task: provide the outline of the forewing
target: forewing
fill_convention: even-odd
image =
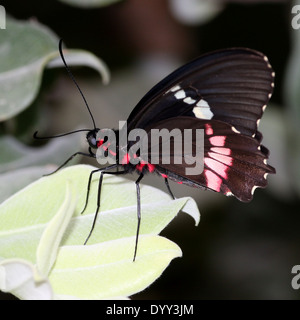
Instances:
[[[128,128],[144,128],[155,122],[178,116],[188,116],[193,118],[223,121],[232,125],[241,133],[250,136],[255,136],[259,119],[260,119],[273,91],[274,83],[274,73],[266,56],[259,52],[244,48],[232,48],[214,52],[204,55],[176,70],[160,82],[145,95],[133,110],[128,119]]]

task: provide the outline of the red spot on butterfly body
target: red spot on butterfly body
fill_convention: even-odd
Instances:
[[[147,164],[148,168],[148,169],[150,173],[154,172],[155,168],[155,165],[149,163]]]
[[[123,158],[121,162],[122,165],[129,164],[130,160],[130,155],[127,153],[126,153]]]
[[[146,164],[145,162],[140,162],[137,166],[136,164],[136,168],[139,172],[140,170],[141,172]]]
[[[154,165],[150,163],[146,163],[143,161],[142,161],[137,165],[135,167],[138,171],[142,171],[145,166],[146,166],[148,171],[151,173],[155,171],[155,165]]]
[[[104,142],[104,139],[102,139],[97,142],[97,146],[98,148],[102,146]]]

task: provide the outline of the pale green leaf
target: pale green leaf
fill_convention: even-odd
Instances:
[[[105,63],[92,53],[83,50],[73,49],[72,50],[68,49],[64,49],[64,55],[68,65],[71,66],[87,66],[92,68],[98,71],[102,77],[103,84],[108,84],[110,79],[110,75],[109,70]],[[47,65],[48,68],[60,67],[64,67],[61,57],[53,58]]]
[[[52,266],[55,261],[59,245],[66,228],[74,212],[76,204],[76,199],[74,199],[75,195],[71,191],[69,183],[67,183],[65,195],[65,199],[61,206],[55,215],[48,224],[42,235],[37,249],[36,260],[37,268],[40,274],[45,277],[47,276]]]
[[[21,111],[32,102],[37,94],[40,85],[42,69],[48,61],[56,55],[58,39],[49,29],[36,22],[21,22],[8,18],[7,21],[7,27],[5,31],[1,32],[0,55],[0,121],[5,120],[15,115]]]
[[[79,214],[85,205],[88,178],[91,171],[96,168],[84,165],[79,165],[64,169],[50,176],[44,177],[33,183],[5,201],[0,207],[0,257],[5,259],[22,258],[33,264],[36,264],[36,253],[42,245],[49,251],[53,244],[54,236],[51,231],[57,235],[58,222],[61,218],[66,221],[73,210],[72,204],[66,198],[66,184],[69,183],[72,189],[72,194],[78,194],[78,201],[73,215],[62,239],[55,264],[49,274],[50,282],[58,298],[68,297],[77,298],[124,297],[139,291],[146,287],[158,277],[174,257],[182,255],[180,251],[175,244],[171,244],[166,240],[156,236],[177,214],[182,209],[194,218],[197,224],[199,220],[199,213],[196,205],[192,199],[186,198],[172,200],[168,194],[159,190],[145,185],[141,186],[142,219],[136,261],[132,262],[134,252],[137,223],[136,200],[136,192],[135,183],[127,180],[120,176],[105,175],[101,195],[101,207],[94,231],[87,245],[83,245],[93,222],[96,204],[99,175],[93,177],[88,205],[83,215]],[[85,266],[77,266],[81,259],[77,260],[81,255],[85,257],[81,263],[88,263],[86,272],[80,273],[81,281],[95,279],[95,286],[90,291],[90,296],[86,292],[84,286],[78,287],[75,291],[69,287],[75,279],[62,282],[59,277],[60,270],[65,268],[69,269],[68,274],[76,276],[78,271]],[[62,231],[54,245],[54,253],[43,269],[49,270],[62,233]],[[98,279],[106,278],[114,287],[98,285]],[[118,287],[113,280],[117,274],[123,285]],[[74,263],[68,264],[70,260],[70,255],[74,255]],[[49,244],[41,243],[41,237],[43,242],[49,240]],[[100,275],[99,270],[104,270],[104,274]],[[107,264],[115,267],[107,269]],[[123,282],[127,279],[132,279],[127,283]],[[141,270],[134,269],[141,265]],[[131,274],[131,268],[136,271]],[[55,226],[52,230],[52,222]],[[150,261],[156,261],[153,265]]]
[[[181,250],[176,244],[162,237],[156,236],[140,236],[139,243],[139,251],[138,256],[135,262],[132,261],[132,254],[134,250],[135,237],[125,238],[87,246],[65,246],[60,249],[54,269],[50,276],[50,281],[56,295],[73,296],[84,299],[111,299],[120,296],[129,296],[144,289],[161,275],[172,259],[181,256]]]

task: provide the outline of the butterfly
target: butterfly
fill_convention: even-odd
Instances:
[[[153,87],[137,104],[128,117],[125,130],[112,130],[117,142],[111,143],[106,134],[106,129],[97,128],[91,111],[63,56],[62,41],[60,41],[59,50],[66,69],[77,87],[84,101],[93,123],[93,129],[82,129],[55,136],[58,137],[80,131],[87,131],[88,153],[77,152],[65,161],[55,172],[65,165],[77,155],[97,158],[97,152],[101,151],[102,156],[114,157],[115,163],[92,171],[88,179],[86,201],[83,212],[87,206],[92,178],[95,173],[100,172],[97,207],[92,227],[85,244],[92,234],[100,207],[101,190],[104,174],[122,175],[135,172],[139,175],[136,181],[137,203],[137,228],[134,261],[136,256],[141,217],[140,183],[146,173],[157,174],[163,178],[171,196],[175,198],[169,186],[169,180],[190,186],[221,193],[227,196],[233,196],[244,202],[252,201],[255,188],[265,188],[267,184],[267,174],[275,174],[275,169],[267,163],[269,151],[262,143],[262,135],[258,130],[258,125],[273,91],[275,74],[266,56],[259,52],[248,48],[232,48],[215,51],[201,56],[177,69]],[[186,160],[184,152],[169,152],[170,162],[164,161],[163,147],[166,142],[174,147],[174,136],[168,135],[166,141],[159,139],[153,144],[152,132],[161,132],[165,129],[169,134],[175,128],[177,136],[183,136],[189,129],[190,159],[197,155],[197,135],[193,134],[198,130],[202,130],[202,144],[201,171],[191,170],[196,164]],[[137,141],[127,139],[130,132],[137,129],[144,131]],[[134,147],[143,140],[143,150]],[[35,132],[34,137],[40,138]],[[183,145],[179,151],[183,151]],[[42,137],[47,139],[52,137]]]

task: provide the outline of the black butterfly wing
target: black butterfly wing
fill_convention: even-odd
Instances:
[[[231,48],[210,53],[202,56],[178,69],[165,78],[150,90],[135,107],[128,118],[128,129],[139,128],[144,128],[155,122],[178,116],[189,116],[193,118],[223,121],[232,125],[237,131],[250,136],[260,135],[257,131],[258,122],[262,115],[265,107],[271,96],[274,84],[274,73],[266,57],[261,53],[247,48]]]
[[[252,200],[254,190],[258,187],[263,188],[267,186],[267,182],[266,178],[268,173],[275,173],[275,169],[267,164],[268,154],[267,149],[263,147],[257,139],[241,134],[237,133],[231,125],[221,121],[215,120],[202,120],[189,117],[177,117],[161,121],[151,126],[147,127],[149,148],[148,155],[141,154],[141,158],[145,161],[151,163],[155,163],[155,170],[163,176],[175,181],[192,186],[208,189],[228,195],[233,195],[240,200],[246,202]],[[172,138],[166,143],[170,143],[170,163],[165,163],[163,145],[161,139],[156,153],[151,133],[153,129],[159,130],[166,129],[172,131],[175,126],[177,130],[177,134],[184,138],[185,131],[188,127],[195,133],[196,129],[203,129],[204,135],[204,158],[200,158],[196,159],[197,163],[186,163],[186,159],[190,156],[185,151],[185,145],[190,143],[192,156],[197,155],[197,144],[194,135],[191,141],[183,140],[182,149],[174,153],[174,139]],[[187,170],[195,168],[198,163],[201,166],[201,160],[204,165],[202,172],[194,172],[191,175]],[[174,162],[179,162],[181,156],[182,164]]]

